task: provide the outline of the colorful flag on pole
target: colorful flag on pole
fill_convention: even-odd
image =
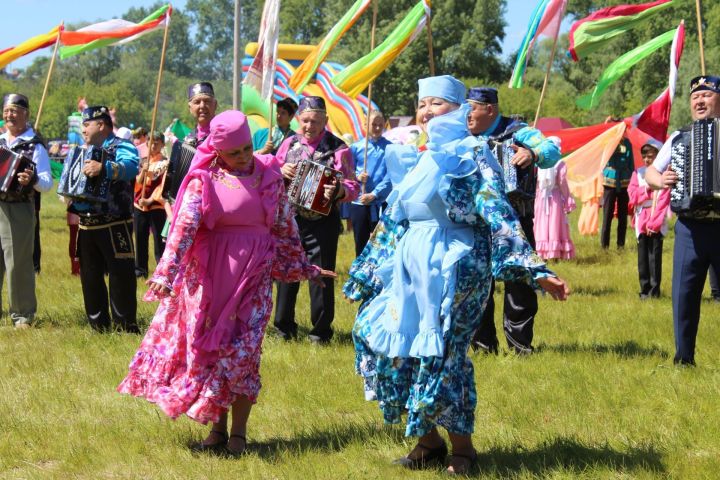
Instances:
[[[62,46],[59,50],[61,60],[77,54],[103,47],[128,43],[156,29],[164,28],[169,21],[173,8],[168,4],[158,9],[137,24],[123,19],[113,19],[84,27],[76,31],[62,30],[60,37]]]
[[[509,88],[518,88],[522,87],[523,76],[533,47],[536,41],[542,34],[553,38],[557,37],[567,4],[567,0],[540,0],[532,15],[528,30],[519,49],[511,78],[509,84]]]
[[[658,12],[663,10],[672,5],[673,0],[657,0],[649,3],[634,5],[620,5],[601,9],[582,19],[575,22],[571,27],[568,38],[569,42],[568,54],[576,61],[586,57],[591,53],[602,48],[614,38],[632,29],[645,21]]]
[[[264,102],[270,102],[273,94],[273,88],[275,81],[275,75],[279,34],[279,20],[280,0],[266,0],[264,6],[262,15],[258,41],[258,49],[252,64],[249,68],[243,81],[243,84],[253,86],[260,94]]]
[[[592,92],[577,99],[576,104],[581,108],[588,110],[595,107],[599,102],[600,98],[605,90],[635,65],[666,44],[671,42],[675,36],[676,30],[674,29],[666,32],[624,54],[611,63],[602,74]]]
[[[431,14],[431,7],[430,0],[421,0],[398,25],[383,42],[368,54],[348,66],[333,78],[333,83],[350,97],[355,98],[401,54],[404,50],[423,30]]]
[[[27,40],[16,46],[0,50],[0,69],[17,59],[35,51],[55,44],[58,37],[58,33],[62,28],[59,26],[44,34],[38,35]]]
[[[294,72],[289,81],[289,87],[300,94],[304,88],[309,82],[329,53],[335,46],[343,35],[349,30],[368,7],[373,0],[356,0],[352,6],[332,28],[324,38],[305,59],[301,65]]]
[[[663,142],[666,140],[677,77],[677,73],[684,46],[684,40],[685,34],[684,21],[682,21],[676,31],[673,41],[670,54],[670,62],[669,85],[660,95],[660,96],[638,115],[635,121],[636,127],[659,141]]]

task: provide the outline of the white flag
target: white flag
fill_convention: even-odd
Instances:
[[[275,76],[279,30],[279,18],[280,0],[266,0],[264,5],[258,40],[258,49],[255,57],[243,81],[243,84],[252,86],[257,89],[264,101],[270,102],[272,98],[275,80]]]

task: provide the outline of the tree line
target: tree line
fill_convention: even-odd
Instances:
[[[671,127],[689,122],[688,80],[700,72],[694,0],[675,0],[674,5],[618,39],[607,48],[582,61],[574,63],[565,53],[568,43],[566,33],[560,37],[541,116],[561,116],[577,126],[600,122],[609,115],[622,117],[638,113],[668,85],[669,45],[643,61],[607,91],[598,107],[588,112],[575,107],[575,99],[591,90],[604,68],[623,53],[674,27],[684,18],[686,22],[685,49],[680,67]],[[553,42],[544,39],[534,50],[525,77],[525,88],[511,90],[506,87],[515,58],[502,57],[502,43],[505,36],[507,0],[435,0],[432,24],[436,74],[453,74],[470,85],[491,85],[499,88],[501,112],[533,119]],[[90,104],[106,104],[115,108],[119,125],[149,126],[162,43],[162,33],[154,32],[126,45],[104,48],[57,61],[42,115],[41,132],[50,139],[67,135],[67,116],[77,108],[78,97],[85,97]],[[206,79],[214,83],[221,110],[231,106],[234,0],[188,0],[184,9],[173,9],[157,124],[167,126],[176,117],[191,125],[186,103],[186,88],[190,83]],[[426,38],[419,38],[374,82],[373,99],[388,115],[412,115],[416,101],[417,79],[430,75]],[[317,44],[355,0],[283,0],[281,8],[281,43]],[[31,98],[34,118],[50,62],[49,56],[39,57],[16,76],[0,75],[0,92],[22,92]],[[328,59],[347,65],[369,51],[372,14],[369,10],[341,40]],[[707,73],[720,73],[720,2],[703,2],[703,26]],[[376,38],[382,40],[418,0],[378,0],[378,22]],[[263,0],[242,1],[240,45],[256,41]],[[596,9],[629,0],[570,0],[567,15],[576,20]],[[164,3],[144,8],[130,8],[122,18],[137,22]],[[93,22],[66,26],[73,30]]]

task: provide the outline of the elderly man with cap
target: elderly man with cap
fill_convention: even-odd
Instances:
[[[111,326],[111,320],[118,327],[133,334],[139,332],[136,320],[136,283],[132,232],[133,218],[133,183],[137,174],[139,161],[136,147],[129,142],[116,137],[113,132],[113,125],[108,108],[104,106],[92,106],[84,109],[82,134],[86,145],[103,149],[106,159],[103,163],[92,159],[84,160],[83,173],[90,178],[100,177],[108,183],[109,196],[107,202],[83,201],[72,201],[68,211],[79,215],[78,255],[80,262],[80,275],[86,314],[91,327],[99,331],[107,331]],[[109,299],[104,277],[107,272],[109,279]]]
[[[298,106],[294,99],[287,97],[276,103],[276,124],[272,129],[272,136],[269,128],[264,128],[257,130],[253,136],[253,147],[256,152],[262,154],[276,154],[278,149],[284,140],[295,133],[291,128],[291,122],[298,108]]]
[[[340,216],[336,203],[352,201],[357,197],[359,186],[355,178],[352,157],[346,143],[325,129],[328,120],[324,98],[310,96],[302,99],[299,106],[299,132],[285,140],[275,155],[287,183],[294,178],[298,162],[310,159],[322,162],[342,173],[343,179],[325,189],[325,198],[333,203],[329,216],[323,216],[300,207],[296,207],[296,219],[305,251],[311,263],[327,270],[335,270],[337,248],[341,226]],[[325,278],[324,287],[310,284],[311,316],[312,328],[308,338],[314,343],[328,343],[333,336],[332,323],[334,316],[334,280]],[[297,324],[295,320],[295,305],[300,283],[279,283],[277,290],[277,298],[274,324],[280,336],[287,340],[297,336]]]
[[[674,328],[676,350],[674,360],[676,364],[695,365],[695,346],[700,317],[701,296],[708,270],[711,265],[716,271],[720,271],[720,249],[717,242],[720,237],[720,210],[716,200],[712,208],[695,211],[678,212],[678,219],[675,225],[675,239],[673,257],[672,296]],[[689,126],[672,133],[662,147],[652,165],[646,168],[645,177],[648,184],[655,189],[672,188],[679,180],[678,173],[669,168],[673,151],[691,148],[691,130]],[[694,78],[691,82],[690,104],[691,116],[694,121],[720,118],[720,76],[701,76]]]
[[[191,114],[196,121],[196,127],[184,138],[183,143],[195,149],[204,142],[209,134],[211,121],[215,116],[217,105],[213,85],[208,82],[200,82],[188,86],[188,106]],[[176,143],[171,154],[162,195],[167,201],[166,212],[168,216],[168,223],[163,232],[163,236],[167,231],[167,227],[172,220],[172,208],[176,200],[176,196],[184,178],[188,171],[192,160],[192,155],[179,155],[180,144]]]
[[[6,270],[8,278],[9,314],[16,328],[27,328],[33,320],[37,309],[37,302],[35,292],[35,275],[33,259],[33,252],[35,232],[35,193],[48,191],[53,186],[48,153],[42,141],[28,124],[29,114],[29,102],[26,96],[18,94],[7,94],[3,100],[3,120],[7,129],[0,137],[0,145],[31,159],[35,169],[26,169],[16,174],[19,184],[26,188],[19,192],[8,191],[0,193],[0,248],[2,252],[3,261],[0,267],[0,287]]]
[[[518,216],[523,230],[530,244],[535,248],[534,231],[534,204],[536,180],[533,167],[549,168],[554,166],[561,158],[560,150],[556,144],[542,136],[539,130],[529,127],[525,123],[500,114],[497,89],[488,87],[476,87],[469,90],[467,99],[472,108],[468,118],[468,127],[472,136],[498,139],[508,137],[512,143],[515,154],[509,161],[519,169],[531,169],[526,186],[527,190],[520,195],[511,196],[509,200]],[[503,324],[508,346],[517,353],[531,353],[534,321],[538,308],[536,292],[528,285],[520,282],[505,282],[504,320]],[[475,347],[488,352],[497,352],[498,343],[494,321],[494,299],[491,293],[482,321],[473,341]]]

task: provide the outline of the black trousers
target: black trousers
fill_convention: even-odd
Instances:
[[[116,327],[132,333],[140,332],[136,320],[137,301],[136,296],[136,282],[132,244],[132,228],[130,223],[116,225],[113,229],[101,228],[89,230],[80,229],[78,236],[78,254],[80,262],[80,274],[86,314],[91,327],[99,331],[107,331],[111,326],[111,318]],[[104,277],[106,272],[109,277],[109,299]]]
[[[718,300],[720,299],[720,283],[718,279],[718,276],[714,268],[710,265],[709,274],[709,278],[712,298]]]
[[[610,241],[610,231],[616,203],[617,203],[618,218],[617,231],[617,247],[624,247],[626,235],[629,197],[627,187],[620,190],[608,187],[604,187],[603,200],[603,220],[601,232],[601,244],[602,248],[608,248]]]
[[[165,241],[161,235],[167,217],[165,211],[162,209],[151,210],[146,212],[135,209],[134,215],[135,244],[136,248],[135,267],[136,273],[147,277],[148,271],[149,245],[149,237],[152,230],[154,244],[154,256],[157,263],[161,259],[165,246]]]
[[[335,270],[338,241],[341,227],[340,215],[337,209],[333,209],[329,216],[313,221],[305,219],[299,215],[295,217],[304,249],[310,263],[317,265],[324,269]],[[325,288],[309,283],[309,290],[311,306],[311,318],[312,328],[310,332],[310,337],[323,341],[328,341],[333,337],[332,323],[334,319],[334,279],[324,279]],[[289,283],[278,282],[274,325],[285,337],[295,337],[297,333],[297,326],[295,314],[295,309],[299,286],[299,282]]]
[[[662,270],[662,257],[663,235],[657,234],[650,236],[641,233],[638,239],[638,270],[640,285],[640,297],[654,297],[656,298],[660,296],[660,286]]]
[[[675,342],[676,348],[674,363],[695,364],[696,339],[699,325],[702,293],[710,265],[716,272],[720,271],[720,251],[717,240],[720,236],[720,222],[702,222],[680,217],[675,225],[675,239],[673,255],[672,294]]]
[[[35,218],[36,216],[34,241],[33,258],[34,269],[36,273],[40,273],[41,269],[41,253],[40,230],[40,216],[41,200],[41,196],[40,192],[34,191],[35,209]]]
[[[518,353],[531,353],[533,349],[532,345],[534,320],[538,310],[537,294],[530,285],[522,282],[505,282],[503,322],[503,327],[508,347]],[[493,297],[495,284],[493,280],[490,296],[479,327],[474,336],[473,343],[488,351],[496,352],[499,344],[497,337],[494,319],[495,302]],[[535,240],[533,231],[534,223],[532,216],[519,217],[519,221],[530,245],[535,249]]]
[[[379,207],[375,205],[362,205],[350,203],[348,206],[349,216],[353,226],[353,230],[355,246],[355,257],[359,256],[362,252],[378,222]]]

